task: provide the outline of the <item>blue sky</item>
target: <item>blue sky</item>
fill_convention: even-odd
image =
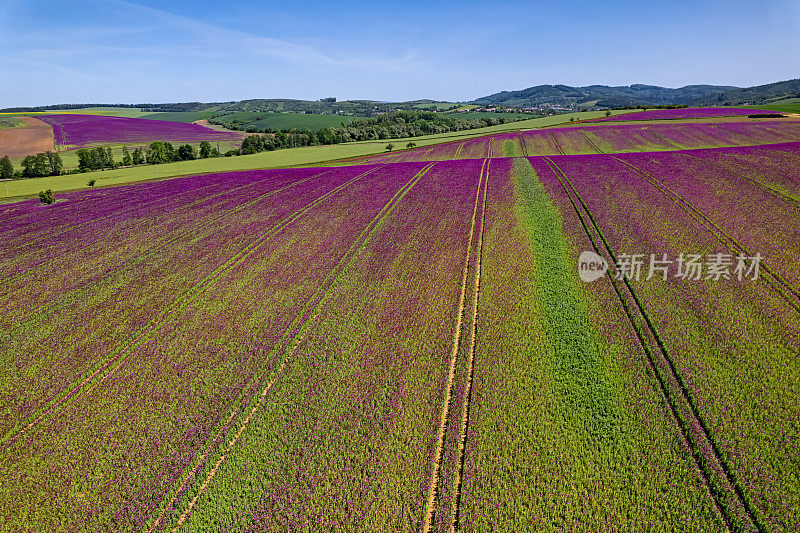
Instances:
[[[115,103],[239,100],[249,98],[318,98],[404,100],[423,98],[466,100],[504,90],[514,90],[545,83],[624,85],[642,83],[675,87],[698,83],[747,86],[800,77],[800,0],[643,2],[639,1],[491,2],[410,0],[390,3],[338,2],[144,1],[72,1],[0,0],[0,107],[92,102]]]

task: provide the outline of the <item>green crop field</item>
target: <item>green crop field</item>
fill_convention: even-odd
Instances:
[[[152,113],[149,111],[143,111],[137,108],[95,107],[93,108],[86,108],[66,110],[61,110],[47,111],[48,114],[83,114],[109,116],[113,116],[131,118],[145,118],[143,117]]]
[[[756,109],[764,109],[778,112],[793,113],[800,113],[800,99],[789,99],[781,102],[770,104],[754,106],[746,106]]]
[[[245,129],[250,126],[261,129],[299,129],[316,130],[331,127],[337,127],[362,117],[337,115],[309,114],[290,112],[275,113],[255,112],[237,112],[217,117],[215,121],[227,124],[236,121]]]
[[[496,119],[503,118],[512,120],[533,118],[531,114],[508,112],[483,112],[471,111],[465,113],[457,112],[447,113],[447,116],[459,119],[468,120],[487,118],[492,118]]]
[[[436,110],[448,109],[459,106],[455,103],[436,102],[434,103],[420,103],[413,106],[416,108],[421,110],[425,110],[438,109]],[[473,106],[460,106],[463,107],[475,107]]]
[[[214,115],[214,112],[208,111],[203,111],[201,112],[158,112],[146,114],[136,117],[137,118],[178,122],[187,123],[191,123],[200,120],[207,119]]]

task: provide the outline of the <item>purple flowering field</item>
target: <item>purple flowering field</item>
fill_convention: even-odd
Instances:
[[[218,173],[64,193],[50,206],[33,199],[0,206],[0,529],[12,531],[672,531],[796,531],[800,526],[800,407],[800,121],[582,125],[493,135],[351,160],[351,165]],[[185,134],[155,121],[51,114],[62,145],[214,139],[190,124]],[[607,267],[591,283],[581,277],[583,252],[591,252]],[[750,260],[746,276],[735,269]]]
[[[800,142],[800,121],[771,120],[755,122],[742,122],[631,124],[614,125],[610,124],[547,128],[479,137],[354,159],[350,163],[428,161],[496,157],[551,155],[569,155],[628,152],[647,152],[724,147],[747,146],[793,142]]]
[[[668,120],[725,117],[746,116],[752,114],[770,114],[776,112],[772,111],[754,109],[727,107],[721,107],[719,108],[709,107],[703,108],[654,109],[628,113],[624,113],[617,115],[587,120],[587,122],[602,121],[654,120]]]
[[[53,114],[36,116],[52,126],[56,145],[59,149],[80,148],[100,144],[146,143],[158,140],[172,142],[196,143],[204,140],[211,141],[239,140],[243,136],[237,133],[216,131],[200,125],[156,120],[150,120],[122,117],[76,114]]]

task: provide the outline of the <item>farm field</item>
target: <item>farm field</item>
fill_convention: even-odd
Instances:
[[[215,119],[223,124],[228,124],[232,122],[240,122],[245,129],[250,126],[262,129],[300,129],[315,130],[330,127],[340,127],[342,123],[348,123],[363,117],[328,114],[311,114],[291,112],[276,113],[258,112],[236,112],[221,116]]]
[[[593,121],[643,120],[677,120],[701,118],[744,116],[761,112],[769,112],[766,107],[761,109],[753,108],[745,108],[723,107],[716,108],[710,107],[703,108],[653,109],[594,119]]]
[[[154,140],[173,142],[191,142],[232,140],[241,138],[241,134],[220,132],[197,125],[163,121],[148,121],[137,118],[85,115],[57,114],[55,115],[37,115],[38,119],[51,125],[56,145],[59,149],[76,148],[98,145],[148,142]]]
[[[15,192],[78,187],[89,177],[118,186],[65,192],[49,207],[31,199],[0,205],[0,406],[0,523],[3,530],[264,531],[486,531],[501,523],[506,530],[789,531],[799,529],[800,274],[800,126],[797,121],[676,122],[665,124],[599,124],[520,131],[489,129],[487,137],[431,137],[427,146],[375,155],[388,141],[310,148],[7,183]],[[590,284],[579,278],[579,256],[590,250],[607,262],[609,271]],[[135,184],[123,183],[157,171],[195,175]],[[309,167],[244,170],[248,165],[290,164],[309,163]],[[317,162],[356,155],[369,156],[325,166]],[[638,256],[642,275],[626,270]]]
[[[13,124],[13,127],[0,128],[0,150],[2,157],[7,155],[12,158],[21,158],[32,153],[42,152],[55,149],[53,132],[48,124],[34,117],[3,117],[7,124]]]
[[[371,162],[389,162],[443,160],[466,158],[527,156],[538,155],[566,155],[631,152],[667,151],[732,146],[747,146],[800,141],[800,121],[776,121],[746,122],[733,122],[656,124],[588,125],[559,128],[545,128],[462,140],[378,155],[358,160],[346,161],[351,164],[356,161]]]
[[[95,179],[98,186],[112,185],[204,173],[306,165],[318,165],[338,160],[383,153],[388,142],[403,146],[409,142],[422,146],[442,143],[455,139],[465,139],[518,129],[542,128],[568,122],[569,115],[555,115],[478,129],[412,138],[362,142],[296,148],[229,158],[213,158],[164,164],[153,166],[142,166],[92,172],[92,173],[20,180],[6,182],[0,190],[0,202],[22,197],[36,195],[40,190],[51,189],[55,192],[83,189],[89,179]],[[62,154],[66,166],[77,166],[77,158],[71,150]],[[602,112],[587,112],[574,115],[586,118],[602,116]],[[117,161],[120,157],[121,146],[111,147]],[[15,164],[19,166],[19,159],[15,159]],[[0,154],[4,146],[0,145]]]
[[[800,113],[800,99],[791,99],[784,102],[769,104],[758,106],[758,108],[768,110],[772,112],[779,112],[792,113],[796,114]]]
[[[503,118],[511,120],[523,120],[532,118],[530,114],[510,112],[490,112],[471,111],[467,112],[457,112],[447,113],[448,116],[458,119],[469,120],[483,118],[494,118],[496,119]]]

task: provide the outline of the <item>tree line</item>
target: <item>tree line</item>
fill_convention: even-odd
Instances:
[[[25,157],[21,162],[22,171],[16,171],[10,158],[6,156],[0,159],[0,179],[13,179],[51,176],[147,164],[157,164],[214,157],[238,155],[240,150],[232,150],[222,154],[207,141],[202,141],[198,149],[188,144],[176,147],[166,141],[155,141],[145,148],[140,147],[130,150],[125,145],[122,150],[122,161],[115,161],[112,149],[108,147],[85,148],[77,150],[78,168],[65,172],[61,156],[57,153],[49,151]]]
[[[59,154],[51,151],[47,151],[33,155],[26,156],[21,163],[22,168],[21,172],[16,172],[10,159],[7,155],[0,159],[0,179],[39,177],[60,175],[63,171],[63,162]]]
[[[490,117],[471,119],[461,119],[427,111],[399,111],[357,121],[338,127],[330,127],[314,131],[304,130],[278,130],[267,128],[261,129],[250,126],[245,129],[246,133],[261,134],[248,136],[242,143],[241,154],[247,154],[278,149],[308,146],[336,144],[355,141],[367,141],[414,137],[432,134],[438,134],[504,124],[509,121],[503,117],[496,118]],[[230,129],[237,129],[236,124],[229,124]]]

